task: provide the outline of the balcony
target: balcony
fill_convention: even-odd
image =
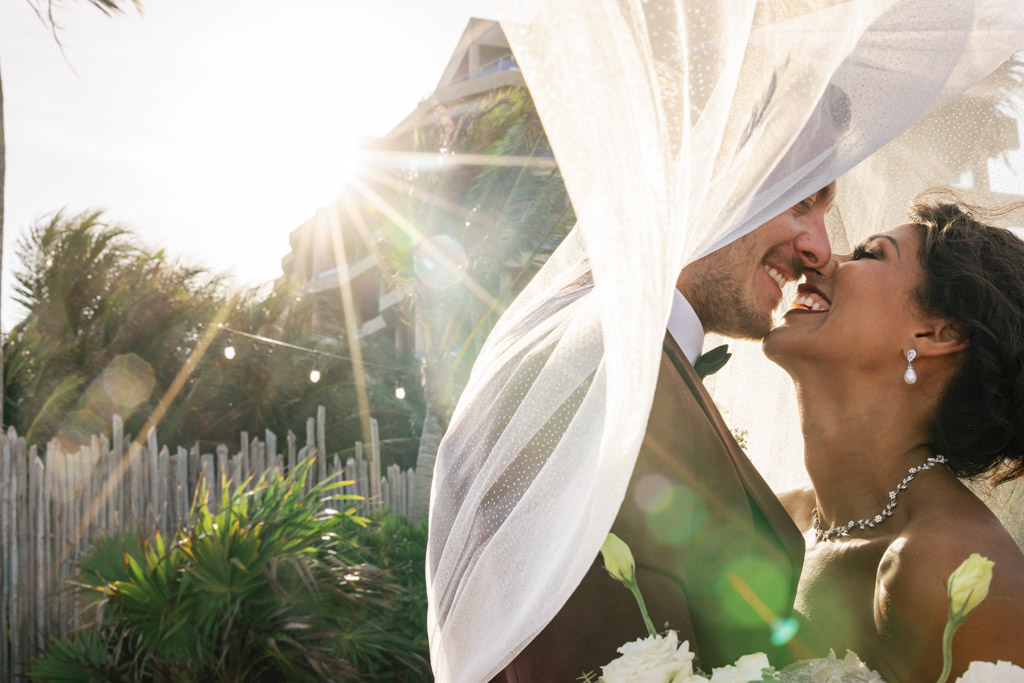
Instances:
[[[363,258],[345,265],[316,273],[306,285],[306,291],[315,292],[337,288],[350,282],[361,275],[375,268],[377,264],[376,256],[372,253]]]

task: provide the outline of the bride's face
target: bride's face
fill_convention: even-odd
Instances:
[[[806,370],[839,374],[846,368],[862,373],[877,373],[883,378],[900,381],[906,365],[905,353],[911,347],[925,317],[914,295],[926,277],[919,259],[919,235],[916,226],[906,224],[867,239],[851,254],[833,256],[838,265],[827,278],[808,270],[806,283],[800,286],[794,304],[784,317],[783,323],[769,334],[763,343],[766,355],[797,378]]]

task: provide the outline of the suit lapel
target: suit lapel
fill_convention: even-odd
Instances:
[[[749,497],[759,508],[775,532],[787,553],[792,558],[798,570],[802,563],[805,545],[802,536],[774,493],[735,440],[700,378],[671,336],[665,335],[664,349],[670,360],[704,412],[715,427]]]

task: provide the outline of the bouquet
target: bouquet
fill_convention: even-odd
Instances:
[[[733,665],[714,669],[708,674],[693,668],[694,653],[690,651],[688,641],[680,642],[675,631],[657,632],[650,619],[636,580],[634,559],[628,545],[613,534],[609,534],[601,550],[606,569],[612,577],[627,587],[635,596],[649,635],[618,647],[620,656],[601,668],[601,675],[585,674],[581,679],[589,683],[700,683],[708,680],[727,683],[772,682],[799,683],[885,683],[881,676],[866,665],[855,653],[848,651],[843,659],[838,659],[833,651],[827,658],[806,660],[776,671],[764,653],[749,654],[739,658]],[[975,553],[965,560],[947,581],[948,617],[943,637],[944,668],[938,683],[946,683],[950,673],[953,635],[972,610],[987,598],[994,563]],[[1008,662],[973,662],[956,683],[1024,683],[1024,669]]]

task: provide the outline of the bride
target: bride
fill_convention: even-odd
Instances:
[[[912,222],[870,237],[847,256],[835,257],[829,272],[808,275],[782,325],[770,333],[763,344],[766,355],[790,374],[797,388],[807,467],[813,487],[783,494],[782,500],[806,538],[806,555],[795,608],[802,618],[800,636],[812,656],[852,649],[888,680],[936,680],[942,668],[941,642],[947,615],[946,577],[973,552],[995,561],[989,599],[974,610],[953,638],[954,677],[972,661],[1019,660],[1024,646],[1024,555],[998,520],[961,480],[982,476],[1002,482],[1024,475],[1024,243],[1008,231],[979,223],[977,210],[934,192],[913,205]]]

